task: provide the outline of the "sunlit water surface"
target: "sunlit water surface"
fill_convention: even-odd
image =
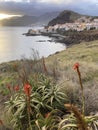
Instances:
[[[66,46],[60,43],[50,42],[51,38],[44,36],[28,36],[28,37],[24,35],[21,35],[24,33],[28,31],[29,27],[0,27],[0,63],[13,60],[20,59],[24,56],[24,57],[28,58],[31,57],[32,51],[31,52],[32,47],[33,49],[38,51],[39,52],[39,56],[42,57],[42,56],[46,57],[50,55],[50,54],[54,54],[55,52],[60,51],[66,49]],[[44,42],[39,42],[42,41]]]

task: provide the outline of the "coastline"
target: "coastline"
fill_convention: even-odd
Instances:
[[[33,34],[28,31],[28,32],[22,35],[29,36],[38,36],[39,35],[51,37],[53,38],[53,41],[61,43],[66,44],[67,47],[69,47],[75,44],[78,44],[84,41],[86,42],[95,41],[93,40],[98,40],[98,30],[90,30],[78,31],[74,31],[71,30],[63,32],[52,33],[46,32],[42,32],[35,34],[37,33],[33,33]]]
[[[73,87],[75,88],[78,88],[78,86],[76,87],[76,83],[75,85],[73,79],[74,75],[74,71],[72,68],[73,64],[77,61],[80,63],[82,71],[84,72],[82,76],[82,77],[86,78],[86,81],[84,78],[85,87],[87,90],[87,86],[90,93],[91,95],[93,90],[94,91],[93,87],[94,88],[96,87],[95,92],[96,92],[98,84],[98,69],[97,65],[98,61],[98,49],[97,51],[98,45],[98,39],[97,41],[89,42],[84,42],[77,45],[72,46],[65,51],[61,51],[60,53],[54,54],[51,55],[46,58],[45,59],[46,66],[51,67],[51,65],[56,65],[57,69],[59,67],[61,68],[58,69],[62,75],[59,76],[64,76],[65,74],[65,77],[61,77],[58,81],[62,83],[62,81],[63,80],[67,82],[63,82],[64,84],[61,84],[65,86],[66,84],[67,83],[67,85],[71,83],[72,83],[72,89]],[[1,79],[0,84],[1,89],[0,90],[1,98],[2,98],[0,102],[0,109],[2,109],[4,105],[4,101],[8,100],[8,98],[5,94],[4,96],[4,88],[6,88],[6,84],[13,83],[16,78],[16,82],[17,80],[17,68],[18,66],[20,72],[21,65],[26,65],[26,62],[22,63],[24,62],[21,60],[17,60],[15,61],[11,61],[0,64],[0,75]],[[94,113],[96,113],[95,104],[93,103],[92,107],[93,108],[88,110],[93,110]],[[94,100],[97,106],[97,100]],[[29,61],[27,61],[30,66]],[[93,83],[95,85],[93,86],[92,85]],[[92,96],[91,97],[90,99],[92,99]],[[55,63],[57,64],[54,64]],[[87,75],[87,78],[86,77]],[[91,83],[92,81],[92,84]],[[68,86],[67,87],[68,89]],[[88,91],[87,92],[88,94]],[[94,97],[93,98],[95,99]]]

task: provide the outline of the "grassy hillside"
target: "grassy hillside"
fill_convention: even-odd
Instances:
[[[49,72],[49,74],[51,74],[53,69],[55,69],[55,73],[57,74],[57,82],[60,82],[67,81],[67,83],[71,83],[72,86],[74,86],[78,84],[77,78],[77,74],[76,73],[73,69],[73,65],[78,62],[80,65],[80,70],[82,74],[83,82],[84,86],[86,86],[90,88],[95,87],[97,87],[98,83],[98,41],[94,41],[90,42],[83,42],[79,44],[71,46],[71,47],[59,53],[55,54],[52,55],[45,59],[47,68]],[[22,62],[24,61],[15,61],[7,63],[2,63],[0,66],[0,84],[1,88],[6,84],[19,81],[19,76],[17,72],[17,67],[21,73],[21,69],[23,65],[24,66],[23,64],[27,65],[28,64],[30,65],[30,63],[27,63],[31,61],[26,61],[26,63]],[[40,67],[39,69],[41,69]]]
[[[47,64],[51,66],[54,64],[57,69],[57,74],[58,72],[60,76],[59,77],[58,83],[61,85],[59,85],[63,90],[64,91],[68,91],[69,94],[68,95],[72,101],[72,102],[76,100],[78,101],[78,98],[80,93],[79,91],[80,87],[78,79],[77,72],[73,69],[73,65],[78,62],[80,65],[80,70],[82,78],[83,85],[84,87],[86,103],[86,109],[88,112],[88,113],[92,111],[92,108],[94,111],[98,111],[98,41],[95,41],[91,42],[83,42],[77,45],[74,45],[66,50],[63,51],[57,54],[50,56],[46,59]]]
[[[73,80],[74,77],[75,79],[75,73],[73,69],[73,65],[78,62],[80,64],[80,68],[82,75],[83,79],[83,83],[84,82],[86,86],[90,85],[91,88],[93,83],[95,84],[93,85],[97,85],[98,75],[98,41],[93,41],[91,42],[83,42],[77,45],[73,45],[72,47],[68,48],[65,50],[57,54],[55,54],[51,56],[50,56],[46,59],[47,63],[48,64],[52,64],[53,62],[53,60],[57,62],[57,64],[59,67],[59,71],[63,71],[62,72],[65,76],[66,77],[68,78],[66,79]],[[86,84],[88,83],[88,82],[92,84]]]
[[[81,110],[82,103],[81,98],[81,88],[79,82],[78,75],[76,70],[74,70],[73,66],[76,62],[80,64],[79,69],[81,73],[82,81],[84,90],[85,102],[85,114],[90,116],[93,112],[95,115],[98,111],[98,41],[94,41],[92,42],[83,42],[79,44],[71,46],[71,47],[61,52],[52,55],[45,59],[38,61],[25,60],[17,61],[6,63],[1,64],[0,67],[0,111],[1,117],[4,121],[3,116],[4,113],[2,111],[4,107],[4,103],[10,96],[10,94],[14,95],[15,91],[15,90],[10,93],[8,93],[7,85],[10,84],[12,88],[11,88],[13,91],[14,86],[18,84],[22,87],[21,81],[23,79],[22,84],[24,80],[29,79],[29,80],[32,85],[32,90],[36,89],[40,85],[49,85],[49,90],[50,92],[53,88],[51,90],[51,83],[47,82],[49,80],[43,79],[46,77],[54,79],[51,81],[55,81],[56,85],[59,87],[59,91],[55,91],[55,93],[58,92],[62,92],[66,94],[69,100],[68,102],[78,106]],[[41,77],[39,74],[41,73],[45,74],[45,77]],[[58,103],[54,104],[58,107]],[[59,96],[58,93],[57,94],[56,96]],[[24,70],[21,69],[25,68],[24,69]],[[44,91],[41,92],[44,93]],[[50,98],[49,101],[51,101]]]

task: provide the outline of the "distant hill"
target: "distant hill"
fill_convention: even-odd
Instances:
[[[35,22],[39,19],[35,16],[29,16],[25,15],[21,17],[14,17],[9,19],[5,19],[1,21],[1,25],[4,26],[25,26],[29,25],[33,23],[37,23]]]
[[[51,13],[46,13],[38,17],[39,22],[38,23],[47,25],[49,21],[53,19],[58,16],[60,12],[49,12]]]
[[[21,17],[14,17],[9,19],[5,19],[0,21],[0,25],[5,26],[23,26],[38,25],[47,25],[49,21],[56,17],[59,13],[60,12],[52,12],[50,13],[46,13],[40,16],[31,16],[25,15]]]
[[[53,26],[57,24],[71,23],[75,22],[76,20],[80,21],[79,20],[81,21],[86,20],[93,20],[94,18],[98,18],[98,17],[83,15],[82,15],[78,13],[68,10],[65,10],[62,12],[55,18],[48,23],[48,26]]]

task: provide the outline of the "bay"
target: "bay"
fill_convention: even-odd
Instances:
[[[22,34],[27,32],[29,28],[30,30],[31,28],[29,27],[0,27],[0,63],[14,60],[21,59],[23,57],[29,58],[30,57],[32,53],[31,49],[37,50],[41,59],[42,56],[46,57],[50,55],[50,54],[54,54],[55,52],[60,51],[66,49],[66,46],[60,43],[51,42],[52,39],[50,37],[42,36],[28,36],[28,37],[24,35],[22,35]]]

